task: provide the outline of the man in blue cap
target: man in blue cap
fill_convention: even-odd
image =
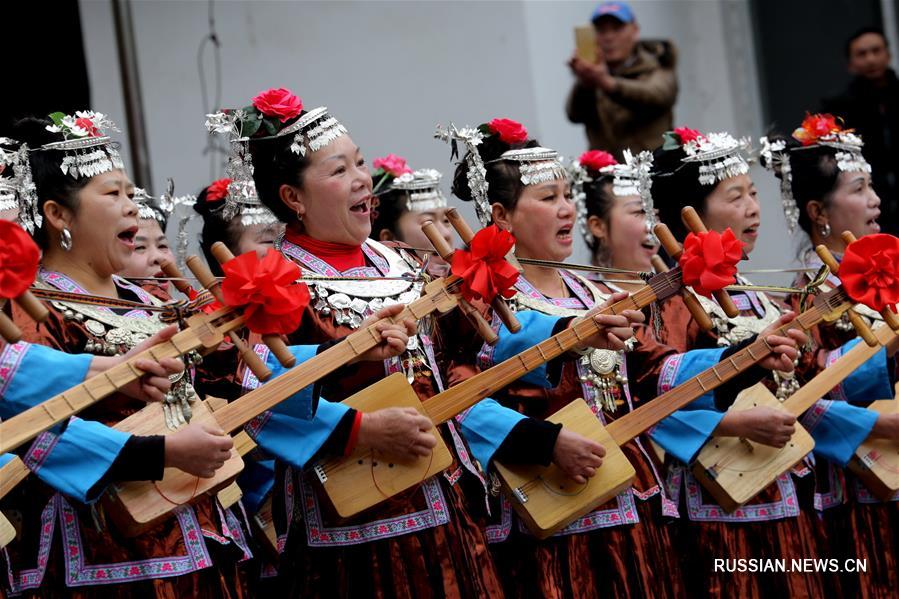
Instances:
[[[577,80],[569,96],[566,108],[569,121],[584,124],[590,148],[611,151],[620,161],[624,148],[636,151],[654,149],[660,145],[663,133],[673,127],[672,109],[677,97],[676,60],[675,49],[669,41],[642,41],[638,40],[640,30],[631,7],[623,2],[602,2],[593,13],[592,20],[596,34],[596,60],[593,64],[575,56],[568,63]]]

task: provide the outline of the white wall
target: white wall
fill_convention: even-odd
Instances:
[[[348,128],[369,159],[391,152],[406,156],[414,168],[434,167],[445,173],[446,189],[453,173],[447,146],[431,138],[435,123],[476,124],[499,115],[522,121],[545,144],[568,156],[577,156],[586,146],[582,130],[566,121],[563,106],[572,79],[565,64],[573,48],[573,26],[587,23],[595,2],[559,1],[452,2],[438,1],[275,2],[256,0],[214,2],[216,26],[222,45],[223,106],[245,105],[254,93],[272,86],[286,86],[302,97],[307,108],[325,103]],[[207,29],[207,2],[200,1],[137,0],[132,6],[155,192],[161,189],[165,178],[174,177],[178,193],[195,192],[223,173],[222,162],[203,155],[206,143],[197,66],[197,48]],[[681,94],[675,112],[676,123],[707,130],[724,129],[758,138],[758,105],[746,0],[639,0],[632,3],[645,37],[668,37],[678,45]],[[80,0],[94,108],[109,113],[118,123],[125,123],[109,0]],[[776,187],[768,174],[755,173],[764,199],[765,242],[756,252],[751,267],[787,266],[784,256],[794,255],[785,238]],[[587,261],[586,249],[581,246],[573,259]],[[467,219],[475,221],[469,206],[464,206]],[[207,60],[207,77],[212,73],[212,62]]]

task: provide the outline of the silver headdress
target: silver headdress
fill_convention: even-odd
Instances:
[[[728,133],[723,132],[702,135],[684,144],[683,149],[687,155],[682,161],[686,163],[693,162],[699,162],[699,182],[703,185],[713,185],[726,179],[748,173],[749,165],[745,155],[749,148],[749,138],[736,139]]]
[[[74,178],[91,177],[116,169],[122,169],[124,165],[116,146],[108,135],[103,134],[106,130],[120,131],[113,121],[101,113],[89,111],[77,111],[74,116],[56,112],[50,115],[53,124],[46,127],[49,132],[62,134],[63,140],[42,145],[34,151],[64,151],[64,156],[60,164],[62,172]]]
[[[0,171],[8,171],[4,177],[0,178],[0,210],[10,210],[18,208],[17,220],[28,233],[33,234],[42,224],[42,216],[39,211],[36,189],[32,179],[30,163],[28,156],[29,149],[27,145],[8,138],[0,138]]]
[[[506,151],[498,159],[519,163],[520,181],[525,185],[534,185],[555,180],[566,179],[566,171],[560,160],[557,152],[548,148],[538,147],[533,147]]]
[[[653,231],[654,227],[658,223],[651,191],[652,184],[651,171],[653,160],[653,156],[651,152],[643,150],[635,157],[630,150],[626,149],[623,153],[624,162],[602,168],[600,172],[613,175],[613,194],[619,197],[632,196],[639,196],[644,210],[647,233],[652,243],[658,243]]]
[[[407,209],[413,212],[426,212],[447,207],[447,201],[442,193],[439,185],[442,175],[439,171],[432,169],[424,169],[404,174],[394,179],[391,185],[391,189],[408,192]]]
[[[584,190],[584,185],[594,180],[589,174],[587,169],[576,159],[571,159],[567,168],[569,183],[571,187],[572,198],[576,208],[577,214],[576,219],[578,228],[582,237],[590,248],[593,241],[593,237],[588,228],[587,219],[586,193]]]
[[[225,203],[220,216],[227,221],[239,216],[241,224],[246,226],[279,222],[277,217],[266,207],[261,202],[258,196],[253,178],[254,169],[248,143],[250,138],[243,135],[243,124],[247,114],[243,109],[207,115],[206,128],[210,133],[226,133],[230,136],[231,149],[225,174],[230,180]],[[283,131],[278,133],[279,137]]]
[[[817,139],[820,145],[831,147],[837,150],[835,156],[839,170],[843,172],[864,172],[871,173],[871,167],[862,154],[863,142],[859,136],[849,131],[839,131]]]
[[[475,211],[482,226],[487,227],[492,221],[490,203],[488,197],[488,184],[486,180],[486,167],[476,147],[484,140],[484,134],[476,128],[465,128],[459,129],[452,122],[447,128],[437,125],[434,137],[450,144],[452,149],[451,158],[455,159],[459,156],[458,142],[464,143],[467,150],[465,157],[467,168],[467,181],[475,206]]]
[[[786,140],[780,139],[773,142],[766,137],[760,137],[761,149],[760,154],[764,168],[772,171],[779,170],[782,205],[789,234],[793,234],[798,226],[800,212],[792,192],[792,176],[789,152],[786,147]]]
[[[294,134],[294,140],[290,147],[291,151],[305,158],[307,150],[313,152],[325,147],[333,141],[342,136],[347,134],[346,128],[327,112],[327,107],[318,107],[309,111],[292,124],[279,131],[274,137],[282,137],[287,135]]]
[[[138,217],[142,220],[155,220],[162,225],[166,222],[170,211],[164,209],[158,198],[151,196],[145,189],[135,186],[133,200],[138,207]]]

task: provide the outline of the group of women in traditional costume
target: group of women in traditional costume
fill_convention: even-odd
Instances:
[[[488,345],[461,309],[419,319],[395,316],[425,293],[427,282],[460,273],[431,248],[421,226],[431,221],[438,236],[454,244],[438,170],[413,170],[395,154],[368,162],[347,128],[323,106],[308,110],[294,93],[280,87],[257,94],[245,107],[208,115],[207,129],[231,142],[226,176],[193,197],[153,197],[132,185],[109,133],[114,125],[95,111],[24,120],[3,144],[2,191],[42,253],[33,287],[42,291],[51,316],[39,324],[12,303],[7,310],[23,333],[23,342],[5,344],[0,355],[0,415],[6,420],[173,335],[160,313],[178,297],[162,267],[186,241],[188,219],[181,215],[174,244],[167,237],[180,205],[201,219],[200,248],[214,274],[224,275],[212,246],[219,241],[235,255],[276,253],[298,271],[310,298],[281,337],[297,363],[305,363],[359,330],[378,322],[376,346],[249,421],[243,429],[256,444],[237,481],[243,499],[225,506],[216,494],[199,495],[135,538],[118,529],[101,498],[124,481],[159,481],[167,467],[210,478],[232,454],[232,437],[212,425],[187,424],[193,403],[211,396],[231,401],[264,386],[237,347],[247,342],[276,379],[290,372],[254,332],[205,354],[134,363],[145,375],[17,450],[34,475],[3,496],[0,508],[16,520],[17,537],[2,550],[2,592],[13,597],[238,597],[271,594],[292,597],[668,597],[781,594],[887,597],[897,588],[896,502],[877,500],[845,467],[858,447],[871,438],[899,441],[899,416],[866,410],[867,401],[894,398],[896,338],[799,418],[815,440],[815,451],[749,503],[729,513],[698,482],[689,468],[710,438],[730,436],[781,448],[795,432],[796,418],[767,406],[728,411],[739,392],[762,381],[783,400],[860,341],[845,318],[804,332],[778,330],[799,312],[819,264],[814,253],[803,254],[805,269],[782,299],[757,290],[742,276],[731,296],[739,314],[730,317],[712,296],[697,296],[714,327],[704,331],[678,294],[647,310],[605,314],[601,310],[641,288],[659,262],[652,224],[661,220],[683,241],[680,210],[691,205],[709,229],[729,237],[733,246],[749,255],[759,239],[760,204],[749,170],[747,143],[726,133],[668,132],[655,153],[626,154],[622,164],[603,151],[590,151],[569,167],[512,120],[497,118],[476,127],[437,129],[460,157],[451,181],[453,196],[473,204],[481,226],[511,234],[522,272],[504,294],[521,326],[517,332],[487,298],[468,298],[498,340]],[[495,464],[555,466],[581,484],[601,470],[607,447],[547,418],[580,397],[602,425],[610,424],[762,338],[773,351],[754,365],[621,446],[637,477],[622,492],[540,540],[513,508],[520,499],[501,489]],[[839,257],[846,251],[843,229],[859,237],[877,233],[878,201],[858,138],[828,117],[811,117],[790,137],[763,139],[762,162],[780,178],[787,223]],[[393,407],[363,413],[343,401],[394,374],[402,375],[422,403],[591,317],[600,331],[437,426],[418,409]],[[325,492],[322,465],[362,448],[408,460],[431,455],[439,439],[453,454],[449,468],[359,514],[341,518]],[[715,558],[817,558],[867,558],[868,573],[719,571]],[[134,436],[114,426],[155,400],[179,430],[167,435]],[[565,265],[580,234],[593,254],[592,266]],[[195,301],[201,291],[192,280],[180,280],[177,287]]]

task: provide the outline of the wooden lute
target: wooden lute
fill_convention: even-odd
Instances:
[[[190,502],[204,493],[213,492],[230,483],[243,467],[237,442],[230,460],[211,479],[200,479],[173,468],[166,468],[162,481],[136,481],[114,485],[110,490],[107,508],[120,529],[129,535],[136,535],[169,515],[173,509]],[[374,324],[348,335],[345,339],[259,388],[204,416],[228,433],[241,429],[244,425],[290,396],[326,376],[382,342]],[[446,313],[459,305],[488,343],[498,339],[481,315],[460,296],[462,279],[452,275],[444,279],[437,279],[425,285],[422,297],[407,305],[398,315],[391,318],[392,323],[407,319],[419,320],[432,313]],[[148,434],[168,434],[172,432],[162,427],[154,406],[148,407],[118,424],[116,428]],[[199,272],[198,277],[202,285],[221,300],[219,282],[210,274]],[[216,244],[212,247],[216,258],[224,263],[233,257],[224,245]],[[445,242],[432,224],[422,228],[432,241]],[[439,456],[450,454],[444,445],[442,455],[439,446],[435,452],[435,463],[439,463]],[[514,330],[521,327],[510,312],[509,326]]]
[[[709,440],[698,456],[692,468],[693,474],[726,511],[733,512],[753,498],[803,459],[814,447],[814,439],[797,421],[794,435],[782,449],[735,437],[715,437]],[[896,335],[891,326],[899,327],[899,321],[891,311],[884,310],[885,325],[872,332],[851,308],[848,312],[850,320],[866,343],[857,345],[831,365],[813,378],[782,403],[761,383],[741,392],[729,410],[744,410],[763,405],[784,411],[798,418],[844,379],[875,354]],[[858,448],[862,455],[871,450],[877,458],[866,458],[874,467],[865,469],[862,476],[870,481],[871,488],[885,493],[889,484],[899,485],[899,481],[894,474],[890,477],[888,460],[892,452],[882,451],[889,442],[875,441]],[[823,245],[815,249],[833,274],[838,274],[839,265]],[[843,236],[848,244],[856,239],[847,232]],[[882,404],[873,409],[890,408],[895,402],[888,402],[888,407]],[[864,463],[857,458],[854,462],[859,471]],[[883,459],[883,467],[877,468],[876,461]],[[884,476],[883,482],[878,477],[878,473]]]
[[[431,419],[435,426],[444,422],[547,362],[580,345],[600,329],[592,319],[585,319],[575,323],[566,330],[527,350],[432,397],[420,404],[413,390],[402,377],[394,375],[348,398],[345,403],[365,413],[394,406],[421,406],[420,411]],[[368,448],[358,448],[351,456],[327,459],[314,466],[314,471],[339,515],[346,517],[352,516],[420,483],[438,473],[450,463],[450,457],[441,451],[433,456],[409,460],[401,460],[377,454]],[[653,276],[645,286],[627,298],[605,309],[603,314],[619,314],[625,310],[640,310],[654,302],[684,291],[680,268]],[[667,228],[662,224],[655,233],[670,244],[672,255],[678,255],[680,248]],[[445,260],[451,259],[451,250],[434,244]],[[709,319],[697,302],[693,302],[697,314]],[[579,423],[574,428],[583,434]]]
[[[856,451],[848,466],[851,471],[857,476],[874,495],[878,499],[882,501],[890,501],[899,491],[899,441],[887,439],[875,439],[863,443]],[[899,383],[897,383],[893,399],[885,399],[875,401],[867,408],[881,414],[894,414],[899,412]]]

